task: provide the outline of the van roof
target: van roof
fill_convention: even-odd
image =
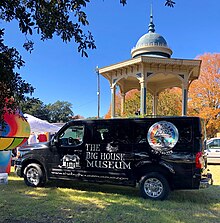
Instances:
[[[134,120],[132,121],[141,120],[150,120],[154,119],[158,120],[171,119],[169,120],[174,119],[200,119],[199,117],[185,116],[149,116],[145,117],[142,117],[144,118],[138,117],[123,118],[119,117],[106,119],[99,118],[101,119],[82,119],[72,120],[67,123],[76,122],[89,122],[93,121],[97,122],[104,121],[112,121],[119,120],[117,121],[126,120]]]

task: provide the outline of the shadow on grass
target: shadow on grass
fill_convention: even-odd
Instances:
[[[117,195],[121,195],[126,196],[132,198],[139,198],[140,194],[139,187],[134,187],[104,184],[92,183],[85,182],[79,181],[58,180],[48,181],[44,188],[48,189],[63,188],[76,190],[80,192],[87,193],[93,192],[96,193],[105,193]],[[202,203],[211,204],[220,203],[220,185],[213,185],[206,189],[194,190],[183,190],[171,191],[170,195],[168,198],[169,201],[173,201],[179,203],[188,202],[200,204]],[[15,173],[11,173],[11,175],[15,179],[12,181],[17,181],[16,184],[22,187],[31,188],[26,186],[22,178],[18,178]]]
[[[51,181],[47,183],[46,187],[56,187],[73,189],[75,190],[87,192],[96,192],[105,193],[116,194],[125,195],[133,197],[139,197],[140,194],[139,193],[138,187],[130,187],[115,185],[104,184],[94,183],[90,183],[78,181],[64,181],[58,180],[60,181]]]
[[[42,188],[34,188],[26,186],[22,178],[18,178],[14,173],[11,172],[8,185],[0,185],[0,195],[1,199],[0,208],[0,222],[20,223],[48,223],[91,222],[89,223],[98,222],[158,222],[188,222],[195,223],[199,222],[208,223],[214,223],[219,222],[220,216],[220,186],[216,185],[204,190],[184,191],[172,191],[167,201],[160,201],[156,202],[140,198],[139,189],[130,187],[109,185],[72,181],[51,181],[47,183],[46,187]]]

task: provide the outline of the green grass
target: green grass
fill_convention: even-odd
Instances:
[[[68,182],[61,182],[57,183],[51,182],[44,188],[37,188],[27,187],[24,183],[22,178],[19,178],[12,172],[9,177],[8,185],[0,185],[0,222],[9,223],[50,223],[87,222],[91,223],[96,222],[104,223],[111,222],[135,222],[166,223],[170,222],[179,223],[192,223],[197,222],[206,223],[215,223],[220,222],[220,165],[208,166],[214,177],[214,185],[207,189],[191,191],[175,191],[171,193],[168,200],[164,201],[155,201],[145,200],[139,197],[139,193],[138,188],[123,187],[83,183],[76,182],[72,183]]]

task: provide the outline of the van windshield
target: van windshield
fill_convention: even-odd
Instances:
[[[73,125],[75,126],[70,126],[63,132],[59,135],[59,141],[61,146],[69,146],[78,145],[82,143],[84,135],[84,126],[78,125],[77,126]]]

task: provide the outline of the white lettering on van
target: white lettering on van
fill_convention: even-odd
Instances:
[[[106,152],[100,152],[100,144],[86,144],[86,154],[85,158],[86,162],[86,167],[96,168],[113,169],[131,169],[131,162],[127,162],[125,159],[125,154],[123,153],[118,153],[117,150],[111,150],[111,151],[106,149]]]
[[[131,162],[127,163],[124,161],[108,161],[92,160],[86,160],[87,162],[87,167],[97,168],[114,169],[131,169]]]
[[[91,152],[99,152],[100,150],[100,144],[87,144],[85,145],[86,147],[86,151]]]
[[[98,153],[96,152],[86,152],[86,160],[91,159],[96,159],[94,160],[98,159]]]

